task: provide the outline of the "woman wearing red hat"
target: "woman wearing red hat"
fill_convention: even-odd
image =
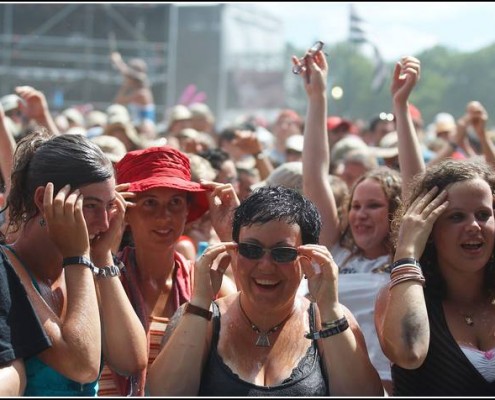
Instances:
[[[219,225],[227,223],[228,218],[220,217],[219,212],[227,213],[238,201],[231,185],[209,183],[204,185],[191,181],[190,159],[178,150],[169,146],[161,146],[128,152],[116,166],[117,182],[130,184],[126,196],[131,203],[126,212],[126,221],[131,237],[132,244],[123,248],[118,257],[125,264],[126,268],[122,275],[122,280],[127,293],[148,335],[148,366],[152,363],[160,349],[160,344],[167,322],[180,305],[190,300],[192,294],[193,276],[193,264],[175,250],[175,246],[184,231],[185,224],[200,217],[211,207],[212,219],[219,236],[227,239],[231,236],[228,229]],[[100,384],[100,395],[136,395],[143,396],[147,370],[145,368],[141,373],[127,377],[113,373],[115,379],[109,379],[110,371],[106,370],[102,374],[103,380]],[[236,291],[235,286],[229,279],[224,279],[224,285],[219,296]],[[214,197],[221,199],[214,204]]]

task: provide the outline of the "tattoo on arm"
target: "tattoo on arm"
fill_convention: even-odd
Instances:
[[[182,304],[176,311],[168,323],[161,342],[161,348],[163,348],[166,343],[171,336],[179,322],[179,321],[183,314],[185,306],[185,304]]]

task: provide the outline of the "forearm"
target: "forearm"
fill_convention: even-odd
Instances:
[[[8,193],[10,189],[10,183],[11,175],[13,164],[13,157],[15,149],[16,144],[14,139],[11,133],[6,126],[5,119],[0,111],[0,168],[2,175],[3,180],[5,184],[6,193]]]
[[[147,388],[151,396],[197,396],[199,389],[201,376],[207,350],[207,339],[208,321],[200,316],[190,314],[186,314],[181,317],[177,326],[148,371]]]
[[[484,155],[486,162],[494,168],[495,168],[495,147],[492,141],[488,136],[488,133],[484,129],[482,133],[482,134],[477,135],[479,136],[481,145],[482,153]]]
[[[65,276],[67,293],[66,314],[62,320],[38,297],[35,307],[46,331],[52,341],[52,347],[40,353],[40,357],[43,361],[71,379],[81,383],[94,381],[97,377],[99,372],[101,355],[101,333],[100,320],[93,274],[88,267],[81,265],[70,265],[65,268]]]
[[[255,165],[258,170],[260,175],[260,179],[263,180],[267,179],[267,178],[273,170],[274,169],[269,157],[267,157],[259,158],[255,156],[256,164],[257,165]]]
[[[147,337],[143,326],[132,306],[123,288],[118,276],[113,277],[96,277],[96,282],[101,320],[102,328],[102,342],[103,352],[105,359],[113,370],[124,376],[134,374],[146,367],[148,360]],[[126,348],[126,352],[121,350]]]
[[[357,324],[352,316],[346,313],[350,328],[338,334],[325,338],[319,339],[319,344],[323,350],[323,360],[328,373],[329,385],[331,389],[331,394],[335,396],[383,396],[383,389],[379,375],[371,363],[366,348],[362,335]],[[343,313],[333,315],[336,318],[341,318]]]
[[[340,225],[335,198],[328,179],[330,160],[330,151],[328,138],[326,128],[326,117],[327,99],[324,93],[320,97],[310,97],[307,111],[304,138],[303,154],[302,158],[303,164],[303,189],[304,195],[314,202],[321,214],[322,220],[322,226],[320,239],[320,243],[330,247],[339,239],[339,225]]]
[[[377,326],[377,331],[384,354],[388,357],[391,362],[396,364],[403,368],[412,369],[418,368],[423,362],[427,354],[429,342],[429,323],[423,293],[423,288],[419,283],[412,281],[408,281],[395,286],[389,291],[382,323],[381,326]]]
[[[35,121],[39,124],[45,127],[54,135],[59,135],[60,133],[48,109],[45,109],[42,115]]]
[[[379,294],[375,307],[376,329],[384,354],[394,363],[404,368],[416,368],[420,366],[426,356],[429,345],[429,323],[422,283],[415,280],[407,280],[395,285],[391,288],[387,285]],[[395,255],[395,261],[406,258],[418,259],[415,252],[399,246]]]
[[[420,145],[408,108],[407,102],[394,102],[393,106],[396,119],[396,127],[398,136],[399,158],[399,164],[402,177],[402,184],[403,198],[406,198],[412,180],[415,175],[425,170],[425,166],[421,151]]]

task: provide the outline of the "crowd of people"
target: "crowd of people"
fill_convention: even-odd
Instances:
[[[119,53],[111,53],[110,62],[122,75],[122,85],[105,110],[82,111],[75,106],[57,113],[50,110],[44,93],[31,86],[21,86],[0,98],[0,239],[0,396],[487,396],[495,394],[495,139],[488,128],[488,114],[481,102],[468,100],[464,115],[455,117],[441,109],[428,128],[410,98],[421,76],[421,62],[410,55],[397,61],[390,80],[391,112],[371,119],[368,125],[328,113],[327,85],[331,72],[322,44],[291,60],[307,98],[306,116],[282,108],[272,123],[250,114],[217,131],[214,114],[206,103],[178,104],[166,111],[164,121],[158,122],[146,64],[141,58],[125,61]]]

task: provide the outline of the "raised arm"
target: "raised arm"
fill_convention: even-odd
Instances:
[[[328,65],[323,52],[318,50],[315,54],[309,51],[306,53],[307,67],[301,74],[308,99],[308,104],[304,132],[304,142],[302,159],[303,163],[303,189],[304,195],[314,202],[322,216],[322,226],[320,238],[320,243],[328,247],[332,246],[338,241],[340,234],[340,224],[336,202],[328,179],[330,162],[330,150],[326,127],[327,109],[327,83]],[[293,55],[292,61],[295,66],[299,66],[302,61]]]
[[[5,190],[6,196],[9,192],[10,188],[11,177],[11,173],[13,165],[13,157],[16,145],[13,137],[7,126],[4,111],[2,106],[0,103],[0,169],[5,186]]]
[[[56,125],[50,113],[47,101],[45,95],[41,91],[29,86],[22,86],[14,88],[16,92],[26,103],[21,103],[20,108],[23,113],[30,119],[34,120],[40,125],[48,129],[48,131],[54,135],[60,134]]]
[[[98,376],[100,368],[101,350],[101,328],[93,272],[84,264],[72,263],[65,266],[64,272],[67,296],[65,313],[61,318],[50,308],[34,287],[25,269],[21,267],[17,270],[43,326],[52,343],[52,347],[38,354],[41,360],[67,377],[78,382],[85,383],[94,381]],[[38,207],[42,207],[47,229],[51,238],[58,248],[63,257],[85,257],[89,259],[90,254],[88,233],[82,210],[83,199],[78,190],[71,192],[68,184],[53,196],[53,183],[48,183],[45,188],[39,187],[36,191],[35,196]]]
[[[184,312],[184,305],[175,314],[165,333],[163,348],[148,371],[147,388],[151,396],[198,396],[202,372],[206,361],[211,342],[212,328],[212,322],[205,316],[201,316],[196,312],[190,313]],[[208,247],[195,265],[194,289],[190,304],[206,311],[210,310],[211,303],[220,287],[224,272],[221,268],[213,269],[214,261],[222,254],[235,248],[235,243],[219,243]]]
[[[396,120],[396,128],[398,136],[399,158],[399,163],[402,179],[402,197],[406,199],[413,176],[425,170],[425,165],[422,156],[419,141],[412,120],[409,110],[408,101],[410,95],[417,83],[420,77],[420,61],[413,57],[403,57],[400,61],[396,63],[393,74],[391,86],[391,92],[393,104],[393,108]]]
[[[410,261],[405,261],[404,266],[406,270],[402,276],[404,280],[390,287],[390,283],[380,291],[375,304],[375,324],[379,340],[384,353],[391,362],[407,369],[414,369],[421,366],[428,352],[430,335],[429,323],[424,294],[423,285],[416,279],[418,274],[413,274],[414,268],[410,267]],[[397,249],[395,253],[394,261],[403,260],[409,258],[419,260],[423,252],[434,223],[448,205],[446,191],[439,193],[436,187],[426,193],[421,194],[411,205],[401,220]],[[391,276],[395,273],[393,269]]]
[[[470,123],[474,130],[481,144],[481,151],[484,156],[487,163],[495,168],[495,147],[486,129],[486,125],[488,120],[488,114],[484,106],[478,101],[470,101],[467,106],[467,111],[470,118]]]
[[[102,348],[105,360],[114,371],[125,376],[136,373],[146,367],[148,359],[148,353],[146,333],[129,300],[120,280],[119,275],[102,277],[98,275],[95,279],[102,327]],[[111,249],[116,237],[121,237],[121,229],[124,219],[126,207],[126,202],[122,194],[117,191],[113,209],[109,212],[109,229],[100,234],[98,238],[93,240],[91,248],[91,259],[98,268],[114,265]],[[123,190],[128,188],[128,184],[117,186]]]

